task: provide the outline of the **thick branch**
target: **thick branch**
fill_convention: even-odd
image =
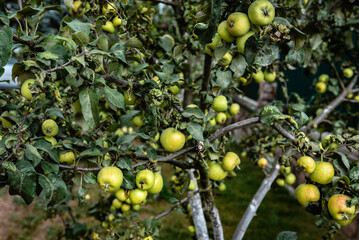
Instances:
[[[239,95],[235,97],[235,102],[236,102],[250,112],[256,112],[258,109],[258,105],[257,101],[254,100],[248,97],[240,95]]]
[[[212,57],[210,55],[206,54],[205,55],[204,64],[203,77],[202,81],[201,92],[203,93],[208,91],[210,78],[211,70]],[[200,108],[203,110],[204,110],[205,106],[204,100],[203,98],[200,104]]]
[[[251,202],[247,208],[240,222],[237,227],[235,232],[232,238],[232,240],[240,240],[243,238],[246,231],[249,225],[253,218],[256,214],[256,212],[261,203],[268,192],[269,191],[272,184],[278,175],[279,173],[280,165],[276,163],[275,163],[269,175],[263,180],[261,185],[257,191]],[[291,147],[286,150],[285,154],[287,155],[291,153],[292,149]]]
[[[178,202],[173,206],[169,209],[162,213],[154,217],[154,219],[158,220],[159,219],[163,217],[168,215],[169,214],[174,210],[180,205],[184,203],[193,197],[201,191],[197,190],[193,192],[188,193],[190,194],[189,195]]]
[[[343,89],[342,93],[333,100],[317,117],[313,119],[313,121],[307,126],[311,127],[312,125],[317,126],[320,122],[324,120],[328,114],[334,110],[339,104],[343,102],[348,94],[351,93],[352,88],[353,88],[358,78],[358,74],[357,73],[349,84],[345,89]]]
[[[22,39],[15,34],[13,34],[13,40],[17,42],[21,43],[28,46],[32,49],[34,46],[34,45],[33,41],[26,41]]]
[[[201,198],[199,194],[196,194],[194,197],[189,200],[190,202],[192,217],[196,231],[197,240],[207,240],[209,239],[207,226],[202,205]],[[193,173],[194,169],[191,169],[190,174],[191,180],[195,183],[196,187],[195,191],[199,189],[197,181]]]

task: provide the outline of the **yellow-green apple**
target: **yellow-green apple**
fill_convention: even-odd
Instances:
[[[249,31],[250,27],[250,22],[248,18],[247,14],[240,12],[233,12],[235,13],[231,13],[227,19],[227,29],[228,31],[232,36],[239,37],[244,35]]]

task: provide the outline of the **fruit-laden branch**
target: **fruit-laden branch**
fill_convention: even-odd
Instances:
[[[47,74],[48,74],[55,71],[63,69],[68,65],[74,62],[76,60],[73,58],[77,58],[87,54],[88,52],[88,51],[86,48],[84,51],[76,55],[69,61],[57,67],[43,71]]]
[[[191,192],[189,193],[187,197],[184,198],[178,202],[173,206],[167,210],[160,214],[154,217],[154,219],[158,220],[159,219],[165,216],[166,216],[176,209],[178,206],[184,203],[196,195],[201,191],[199,190],[195,190],[197,191]]]
[[[348,94],[351,93],[352,90],[358,78],[358,74],[356,74],[346,88],[344,88],[340,95],[335,98],[317,117],[313,119],[313,121],[308,124],[308,127],[315,126],[316,126],[325,119],[327,115],[335,109],[339,104],[343,102]]]
[[[274,181],[278,175],[279,173],[280,165],[275,162],[271,171],[269,175],[263,180],[261,185],[257,191],[251,202],[247,208],[239,224],[238,225],[232,238],[232,240],[240,240],[243,238],[246,231],[249,225],[253,218],[256,214],[256,212],[262,201],[270,189],[271,186]],[[291,153],[292,149],[290,146],[284,153],[285,155],[289,155]]]
[[[197,240],[207,240],[209,239],[207,226],[202,205],[201,198],[199,194],[197,194],[189,200],[191,209],[192,217],[196,231],[196,234]],[[191,169],[190,174],[191,179],[195,184],[196,185],[196,189],[194,190],[199,190],[197,180],[194,175],[193,173],[194,169]]]
[[[119,78],[112,76],[108,74],[104,74],[106,75],[102,75],[106,81],[108,81],[118,83],[124,87],[128,86],[131,84],[128,81],[119,79]],[[132,82],[133,87],[139,87],[143,86],[141,84],[136,82]]]

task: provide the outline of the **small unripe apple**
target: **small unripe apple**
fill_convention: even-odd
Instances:
[[[303,168],[304,171],[308,173],[312,173],[314,171],[316,164],[314,159],[308,156],[302,156],[297,160],[297,164],[298,166]]]
[[[110,21],[106,21],[105,25],[102,25],[102,30],[110,33],[114,33],[115,32],[115,28],[114,24]]]
[[[228,106],[227,102],[227,98],[225,96],[221,95],[220,95],[216,97],[215,98],[213,101],[212,106],[213,110],[217,111],[218,112],[222,112],[226,111]]]
[[[263,70],[257,70],[256,73],[252,73],[252,76],[254,80],[258,83],[262,82],[264,79],[264,75],[262,71]]]
[[[268,164],[268,160],[265,158],[260,158],[257,163],[258,166],[262,168],[266,167]]]
[[[318,79],[318,82],[322,82],[327,83],[329,80],[329,76],[326,74],[321,74]]]
[[[227,175],[227,173],[222,167],[220,164],[212,163],[209,167],[209,171],[208,175],[209,179],[216,181],[220,181],[224,179]]]
[[[343,70],[343,73],[344,77],[349,78],[353,77],[354,73],[354,72],[351,68],[347,68]]]
[[[228,31],[232,36],[239,37],[244,35],[249,31],[250,27],[250,22],[248,17],[247,14],[239,12],[235,12],[230,14],[227,20],[227,29]]]
[[[311,184],[300,184],[296,189],[296,194],[298,202],[303,205],[306,206],[310,203],[308,202],[315,202],[319,200],[320,198],[320,194],[319,190],[315,185]]]
[[[239,112],[240,108],[240,105],[236,103],[234,103],[230,106],[229,111],[229,112],[231,115],[235,115]]]
[[[350,207],[348,206],[347,201],[350,201],[351,199],[350,197],[342,194],[338,194],[331,196],[328,202],[328,209],[330,213],[335,220],[339,221],[341,222],[337,222],[343,226],[350,224],[354,219],[356,215],[356,210],[354,205]]]
[[[315,87],[316,87],[316,91],[321,94],[325,93],[327,90],[327,84],[323,82],[318,82]]]
[[[216,117],[216,123],[218,124],[222,124],[226,122],[227,118],[226,114],[222,112],[221,112],[217,114]]]
[[[222,21],[219,25],[217,31],[219,35],[221,38],[222,39],[226,42],[230,43],[234,41],[235,40],[234,36],[231,35],[227,29],[227,21]]]
[[[289,185],[290,185],[294,184],[296,180],[296,176],[292,173],[291,173],[287,175],[285,179],[285,183]]]

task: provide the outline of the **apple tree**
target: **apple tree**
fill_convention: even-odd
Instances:
[[[328,229],[327,238],[355,220],[359,198],[358,131],[358,115],[354,105],[359,102],[358,73],[358,7],[353,0],[338,1],[290,0],[247,0],[243,1],[225,0],[156,0],[148,1],[126,0],[43,1],[35,0],[1,2],[0,27],[0,76],[10,59],[16,59],[10,80],[16,80],[17,86],[0,89],[0,187],[8,186],[10,195],[19,195],[28,204],[35,201],[52,215],[69,216],[64,219],[65,229],[58,237],[102,239],[155,239],[159,237],[160,219],[180,207],[185,214],[192,214],[194,225],[191,229],[198,239],[225,239],[213,192],[216,188],[224,190],[226,178],[234,177],[241,160],[248,158],[264,169],[266,176],[237,227],[232,239],[242,239],[261,202],[273,183],[291,188],[297,179],[292,170],[300,171],[303,177],[295,192],[298,202],[318,218],[314,224]],[[148,200],[155,200],[164,188],[172,207],[159,215],[141,222],[133,219]],[[74,199],[80,208],[93,191],[100,191],[102,198],[86,213],[99,220],[97,225],[90,227],[72,215]],[[268,88],[278,90],[278,96],[272,93],[264,104],[249,98],[249,87],[259,89],[260,95]],[[168,184],[161,174],[167,165],[175,172]],[[297,239],[294,233],[282,232],[278,239]],[[300,86],[308,96],[300,96],[291,86]],[[235,152],[228,147],[232,140],[240,141]],[[293,72],[303,80],[294,78]]]

